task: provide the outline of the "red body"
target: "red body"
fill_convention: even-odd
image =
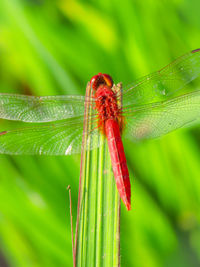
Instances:
[[[123,145],[121,138],[119,126],[116,120],[111,119],[107,119],[105,123],[105,130],[107,138],[110,153],[113,171],[119,193],[122,200],[126,206],[129,211],[131,208],[130,199],[131,193],[129,175]]]
[[[116,182],[117,188],[119,192],[121,198],[129,211],[131,208],[130,200],[131,196],[131,190],[128,170],[123,145],[121,138],[121,132],[123,128],[123,121],[121,113],[121,108],[118,107],[117,98],[116,93],[112,89],[113,83],[112,79],[109,75],[100,73],[93,77],[90,82],[92,87],[95,91],[95,98],[96,108],[98,112],[98,126],[101,132],[106,135],[112,164],[113,171]]]

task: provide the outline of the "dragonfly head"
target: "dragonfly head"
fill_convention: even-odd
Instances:
[[[90,81],[90,87],[91,85],[92,89],[97,90],[99,86],[99,85],[103,84],[104,85],[108,85],[106,86],[112,87],[113,85],[113,81],[110,75],[106,74],[98,73],[98,74],[92,77]]]

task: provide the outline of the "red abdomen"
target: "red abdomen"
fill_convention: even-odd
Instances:
[[[113,119],[107,119],[105,123],[105,133],[107,138],[109,150],[111,158],[112,166],[117,187],[118,190],[121,198],[128,210],[132,209],[131,208],[130,200],[131,194],[131,189],[130,185],[129,174],[127,166],[126,159],[120,133],[120,129],[117,121]]]

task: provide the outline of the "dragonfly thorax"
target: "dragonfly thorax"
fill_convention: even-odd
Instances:
[[[111,119],[118,121],[116,122],[120,121],[121,113],[121,109],[118,107],[116,94],[113,91],[109,86],[105,85],[100,85],[95,94],[95,108],[98,112],[98,117],[99,121],[98,124],[102,132],[104,132],[104,127],[106,120]]]

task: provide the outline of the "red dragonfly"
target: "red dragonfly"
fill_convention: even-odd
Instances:
[[[0,118],[8,120],[14,120],[29,123],[35,123],[33,126],[12,130],[4,131],[0,133],[0,153],[11,154],[67,155],[81,152],[84,118],[84,105],[87,100],[93,105],[93,112],[89,118],[89,123],[91,120],[92,130],[86,135],[90,138],[90,142],[86,143],[86,149],[92,149],[99,146],[99,138],[93,138],[101,133],[107,137],[114,175],[119,193],[128,210],[130,209],[130,186],[129,175],[125,157],[121,135],[135,141],[139,140],[159,137],[176,129],[193,125],[199,123],[200,119],[200,90],[195,89],[194,81],[200,74],[200,49],[196,49],[180,57],[170,64],[160,70],[135,81],[133,84],[127,86],[120,92],[115,91],[111,77],[106,74],[99,74],[94,76],[90,82],[91,88],[94,92],[93,96],[89,97],[79,96],[44,96],[40,97],[10,94],[0,94]],[[122,105],[119,104],[119,98],[122,99]],[[94,128],[94,121],[96,125]]]

